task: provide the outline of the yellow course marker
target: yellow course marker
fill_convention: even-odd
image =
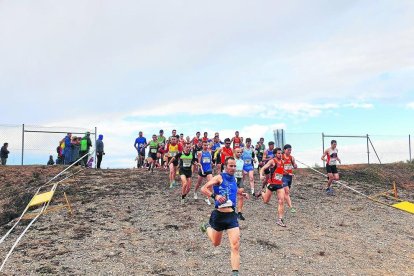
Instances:
[[[50,191],[44,193],[35,195],[31,200],[28,205],[28,207],[30,207],[38,205],[49,202],[52,198],[54,194],[54,191]]]
[[[394,207],[410,213],[414,214],[414,203],[408,202],[409,201],[404,201],[391,205]]]

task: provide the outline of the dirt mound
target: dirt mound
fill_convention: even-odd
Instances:
[[[58,190],[57,199],[65,190],[76,212],[72,218],[63,211],[42,216],[28,232],[14,252],[4,270],[8,274],[122,274],[145,275],[193,275],[230,274],[228,239],[224,238],[222,246],[214,248],[199,230],[200,223],[207,220],[212,209],[200,197],[196,201],[191,193],[185,205],[181,205],[179,199],[180,188],[167,189],[167,174],[164,170],[152,172],[136,170],[86,170],[62,183]],[[326,179],[308,169],[299,169],[296,174],[292,188],[292,201],[298,212],[294,214],[286,212],[286,228],[278,227],[275,222],[277,201],[274,197],[267,206],[259,200],[251,199],[246,202],[244,210],[246,220],[241,222],[241,275],[363,274],[368,275],[391,274],[409,275],[414,273],[414,216],[410,214],[369,201],[343,188],[335,186],[337,196],[326,196],[323,191]],[[11,225],[10,220],[20,214],[38,186],[62,169],[58,167],[25,167],[2,167],[0,174],[0,208],[9,214],[1,216],[0,235],[4,234]],[[361,192],[370,193],[383,192],[394,179],[399,187],[400,194],[413,199],[413,166],[405,164],[394,165],[348,166],[339,167],[342,179]],[[0,257],[4,257],[12,242],[23,229],[23,224],[0,247]]]

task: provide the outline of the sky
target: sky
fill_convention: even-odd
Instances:
[[[106,155],[103,162],[103,167],[133,167],[136,154],[132,145],[140,129],[147,138],[163,128],[168,135],[172,129],[193,137],[196,131],[220,132],[221,138],[231,137],[237,129],[243,137],[273,139],[273,129],[284,129],[297,157],[311,164],[317,163],[321,154],[321,133],[340,135],[379,135],[372,142],[384,150],[379,154],[384,158],[396,152],[389,147],[403,148],[400,156],[389,160],[408,160],[408,134],[413,133],[414,99],[414,1],[317,1],[101,1],[10,1],[0,1],[0,94],[2,99],[0,124],[23,124],[68,129],[97,129],[104,137]],[[365,162],[367,149],[363,147],[354,153],[347,156],[348,163]],[[355,142],[344,138],[337,144],[351,154]],[[17,161],[20,145],[11,145]],[[14,140],[0,129],[2,140]]]

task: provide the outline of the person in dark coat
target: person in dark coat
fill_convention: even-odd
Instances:
[[[105,155],[104,149],[103,136],[104,135],[100,134],[98,140],[96,142],[96,148],[97,164],[97,168],[100,169],[100,167],[102,160],[103,155]]]
[[[4,143],[4,144],[1,148],[0,156],[1,158],[1,165],[6,165],[8,157],[9,152],[10,153],[8,149],[8,143]]]

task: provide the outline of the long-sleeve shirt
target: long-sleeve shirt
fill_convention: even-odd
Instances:
[[[104,152],[104,145],[102,140],[97,140],[96,143],[96,151],[97,153],[101,153]]]

